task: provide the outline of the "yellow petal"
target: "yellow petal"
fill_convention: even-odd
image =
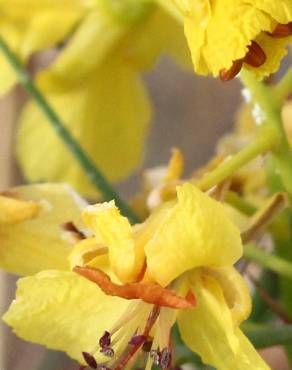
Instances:
[[[98,240],[102,240],[109,250],[109,258],[111,267],[119,279],[123,282],[127,282],[134,281],[142,270],[144,259],[144,253],[143,248],[135,243],[133,232],[132,228],[127,219],[121,215],[119,211],[115,206],[113,200],[112,202],[88,207],[83,214],[85,223],[94,231],[98,238]]]
[[[45,345],[49,348],[64,351],[71,357],[83,363],[81,351],[90,352],[96,348],[99,339],[103,334],[105,330],[110,330],[114,323],[126,309],[129,302],[116,297],[105,296],[95,284],[72,272],[63,272],[51,270],[42,272],[34,276],[19,279],[16,299],[12,304],[3,318],[6,323],[12,327],[14,332],[23,339]]]
[[[278,22],[282,24],[285,24],[290,22],[292,18],[292,4],[290,0],[277,0],[277,3],[273,0],[247,0],[246,2],[256,7],[264,12],[268,14]]]
[[[111,181],[118,181],[130,174],[139,164],[142,156],[145,138],[150,118],[150,105],[143,86],[138,76],[119,61],[108,61],[107,65],[100,68],[86,80],[70,88],[63,88],[61,79],[56,85],[51,86],[50,74],[44,75],[42,79],[43,92],[62,119],[70,131],[79,142],[95,163]],[[29,103],[22,114],[18,136],[18,157],[26,177],[32,181],[36,181],[46,179],[52,181],[67,181],[82,194],[91,197],[96,196],[97,192],[96,188],[91,184],[83,170],[34,103]],[[31,155],[31,148],[34,148],[34,155]]]
[[[251,310],[251,300],[248,287],[245,281],[238,271],[233,267],[222,267],[218,268],[205,268],[202,270],[210,276],[214,277],[220,285],[223,291],[224,297],[229,308],[232,316],[233,323],[237,325],[241,324],[244,320],[246,320],[250,314]]]
[[[11,189],[13,196],[17,197],[17,201],[22,203],[15,203],[14,207],[21,207],[33,203],[34,207],[38,207],[39,210],[36,215],[32,209],[25,211],[30,213],[31,219],[19,219],[17,223],[9,224],[0,224],[0,265],[4,270],[21,275],[32,274],[39,271],[50,268],[69,269],[69,265],[67,258],[72,248],[72,244],[77,242],[69,236],[62,226],[64,223],[72,221],[78,227],[82,227],[81,214],[81,209],[84,205],[78,196],[68,186],[64,185],[43,184],[27,186]],[[7,202],[13,202],[13,200]]]
[[[61,41],[63,41],[81,17],[83,12],[79,11],[73,11],[69,9],[64,12],[50,10],[38,13],[30,21],[26,32],[23,36],[23,39],[19,53],[24,58],[28,58],[33,52],[51,47]]]
[[[140,70],[152,68],[153,66],[161,56],[165,54],[170,56],[181,65],[190,69],[191,67],[191,58],[184,35],[183,24],[167,12],[161,7],[157,7],[144,23],[132,30],[125,44],[123,53],[128,63]]]
[[[100,66],[113,51],[117,44],[129,29],[118,23],[106,13],[100,10],[95,11],[91,11],[82,23],[54,64],[51,69],[52,74],[59,78],[69,81],[78,82],[82,82],[82,79],[87,78],[91,74]]]
[[[192,54],[193,63],[197,73],[206,75],[211,72],[216,77],[222,69],[229,69],[235,60],[241,59],[246,55],[248,48],[252,40],[256,40],[267,54],[268,61],[259,68],[252,68],[260,78],[275,71],[278,67],[280,61],[285,53],[285,41],[272,38],[266,35],[261,35],[266,31],[270,32],[273,31],[277,23],[289,23],[292,19],[292,3],[288,0],[279,1],[276,5],[273,0],[259,1],[249,0],[250,1],[237,0],[221,0],[212,5],[212,13],[211,8],[210,1],[206,0],[202,0],[194,2],[175,0],[175,2],[182,13],[185,17],[185,31]],[[268,37],[271,45],[276,45],[277,50],[276,55],[266,47],[267,42],[266,37]],[[252,67],[245,64],[249,69]]]
[[[12,198],[8,195],[9,196],[0,195],[0,225],[4,225],[13,224],[26,220],[32,219],[36,217],[41,210],[41,206],[37,203],[29,201],[24,201]]]
[[[159,218],[159,210],[156,211],[156,230],[153,236],[145,247],[148,271],[153,278],[163,286],[168,285],[171,281],[184,272],[195,267],[202,266],[224,266],[231,265],[241,257],[242,253],[242,246],[239,231],[228,217],[223,206],[203,193],[194,186],[190,184],[186,184],[177,188],[177,193],[178,199],[175,204],[171,203],[167,210],[164,205]]]
[[[269,368],[260,357],[244,335],[233,321],[231,313],[226,302],[221,288],[219,284],[214,278],[207,275],[201,275],[197,273],[192,276],[191,282],[197,301],[196,307],[190,310],[179,311],[178,318],[179,329],[183,340],[189,348],[200,355],[204,363],[214,366],[217,370],[268,370]]]

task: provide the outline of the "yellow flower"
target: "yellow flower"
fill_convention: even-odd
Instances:
[[[20,275],[27,275],[36,273],[40,271],[52,268],[56,268],[60,270],[65,270],[69,268],[69,264],[67,258],[71,251],[72,247],[76,242],[76,237],[66,230],[67,223],[72,223],[81,229],[83,224],[80,215],[81,210],[86,204],[69,186],[58,184],[43,184],[39,185],[24,186],[15,188],[0,194],[0,268],[12,273]]]
[[[29,58],[33,53],[53,46],[68,37],[76,25],[83,16],[86,10],[86,1],[82,0],[54,0],[50,1],[42,0],[0,0],[0,32],[9,45],[18,55],[22,61],[27,62]],[[7,93],[17,82],[17,77],[13,70],[1,52],[0,59],[0,94]]]
[[[190,59],[181,24],[153,0],[125,0],[121,2],[114,0],[91,1],[79,0],[70,1],[0,0],[0,29],[7,42],[25,62],[33,52],[58,45],[59,52],[55,60],[49,67],[37,74],[36,81],[40,89],[64,122],[66,126],[91,158],[111,181],[119,181],[131,173],[140,163],[151,117],[151,106],[140,75],[146,70],[152,67],[161,55],[166,53],[174,58],[178,63],[186,65]],[[27,179],[34,182],[46,180],[68,182],[84,195],[91,197],[96,196],[96,190],[84,174],[83,170],[68,151],[37,106],[33,102],[29,102],[21,115],[17,151],[20,164]],[[4,59],[0,59],[3,93],[16,82],[15,76]],[[34,147],[34,155],[30,154]]]
[[[250,310],[250,299],[246,285],[233,265],[242,255],[242,246],[238,229],[230,221],[222,205],[207,196],[190,184],[186,184],[177,188],[177,198],[162,205],[142,224],[131,226],[126,218],[122,217],[113,202],[92,206],[85,210],[83,216],[85,224],[93,231],[93,235],[77,244],[70,257],[71,264],[81,276],[70,271],[64,272],[52,270],[19,280],[16,300],[12,304],[4,319],[20,337],[66,352],[72,357],[95,368],[123,369],[142,347],[151,349],[150,356],[143,367],[149,370],[154,362],[159,364],[163,370],[169,368],[171,357],[169,345],[172,325],[177,320],[182,338],[188,346],[202,357],[203,361],[223,370],[251,370],[269,369],[238,327],[248,315]]]
[[[290,0],[246,0],[219,0],[215,2],[210,0],[172,0],[172,2],[179,10],[184,19],[185,32],[192,55],[194,67],[196,72],[203,75],[211,74],[215,76],[219,76],[224,80],[228,80],[234,77],[243,67],[253,71],[259,79],[278,70],[281,59],[286,55],[286,44],[291,41],[292,27],[292,4]]]

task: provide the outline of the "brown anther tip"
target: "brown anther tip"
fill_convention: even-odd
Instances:
[[[107,331],[105,331],[103,335],[99,340],[99,343],[100,347],[104,348],[105,347],[109,347],[111,343],[111,336],[109,332]]]
[[[288,37],[292,35],[292,22],[287,23],[289,24],[278,24],[272,33],[268,33],[271,37],[278,38],[283,38]]]
[[[252,40],[251,45],[248,46],[248,51],[246,55],[243,60],[244,62],[245,63],[253,67],[257,68],[261,66],[265,63],[267,58],[265,53],[258,43]]]
[[[97,369],[97,363],[95,359],[90,353],[86,352],[82,352],[82,355],[85,361],[88,365],[89,366],[93,369]]]
[[[81,240],[85,239],[85,235],[78,229],[72,221],[68,221],[70,222],[67,222],[62,225],[63,229],[70,232],[76,236],[79,240]]]
[[[230,69],[223,69],[219,72],[219,76],[222,82],[227,82],[235,78],[241,70],[243,63],[243,61],[241,60],[236,60],[238,61],[234,61],[233,64]]]

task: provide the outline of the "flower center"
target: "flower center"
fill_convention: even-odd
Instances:
[[[238,75],[242,68],[244,63],[245,63],[253,67],[258,68],[263,65],[266,61],[266,55],[260,45],[253,40],[248,47],[247,53],[244,58],[234,61],[230,69],[226,70],[226,69],[221,70],[219,74],[221,81],[227,81],[231,80]],[[274,38],[283,38],[288,37],[292,35],[292,22],[286,24],[278,24],[272,33],[266,33],[270,36]]]
[[[172,361],[172,351],[170,343],[171,328],[175,320],[175,311],[170,309],[166,312],[158,306],[148,305],[141,302],[134,302],[122,316],[111,330],[105,332],[99,339],[97,347],[91,353],[85,352],[82,353],[84,360],[91,369],[106,370],[120,370],[125,368],[130,362],[134,363],[140,352],[142,361],[144,360],[144,369],[150,369],[153,363],[158,366],[163,370],[171,369]],[[99,353],[103,355],[105,360],[99,363],[96,358]],[[83,370],[87,368],[82,366],[79,370]],[[144,355],[148,353],[148,357]]]

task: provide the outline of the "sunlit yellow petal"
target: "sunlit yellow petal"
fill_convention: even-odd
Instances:
[[[16,299],[4,316],[4,321],[13,328],[14,332],[20,337],[27,340],[45,345],[50,348],[65,351],[70,356],[78,361],[82,361],[81,351],[91,352],[97,345],[99,339],[106,330],[110,330],[114,323],[128,306],[129,301],[104,295],[95,284],[72,272],[51,271],[43,271],[35,276],[19,279]]]
[[[83,214],[85,223],[94,231],[98,238],[102,240],[109,250],[109,256],[111,267],[122,282],[134,281],[142,270],[144,259],[144,252],[140,245],[135,244],[133,232],[132,228],[127,219],[120,214],[119,210],[115,206],[113,202],[88,207]]]
[[[244,63],[244,67],[254,70],[259,78],[274,72],[279,66],[280,61],[286,53],[285,50],[288,40],[279,40],[268,36],[265,32],[272,32],[278,23],[286,24],[292,20],[292,3],[288,0],[282,0],[278,2],[271,0],[250,0],[246,1],[240,0],[220,0],[213,4],[208,0],[191,1],[177,0],[172,0],[184,17],[185,21],[185,31],[191,51],[193,62],[196,72],[204,75],[211,73],[216,77],[222,69],[228,70],[232,65],[234,61],[244,58],[252,41],[256,41],[264,51],[267,57],[267,61],[261,66],[256,68]],[[273,55],[274,45],[277,51]]]
[[[180,311],[178,315],[178,322],[180,331],[182,338],[189,348],[200,355],[203,361],[219,370],[267,370],[270,368],[264,362],[233,321],[232,316],[224,297],[221,287],[214,278],[207,275],[201,275],[198,273],[193,276],[192,280],[194,293],[196,296],[197,302],[196,307],[190,310]]]
[[[223,206],[203,193],[191,184],[186,184],[177,188],[178,199],[175,205],[170,205],[168,210],[164,207],[160,218],[156,215],[156,222],[157,228],[151,240],[146,245],[145,250],[147,258],[147,264],[149,273],[163,286],[167,285],[175,278],[184,272],[195,267],[202,266],[220,266],[231,265],[241,257],[242,253],[242,246],[240,238],[239,231],[227,216]]]
[[[145,138],[150,117],[150,105],[143,86],[136,74],[118,61],[112,61],[82,82],[69,89],[62,90],[62,84],[56,85],[55,89],[49,90],[50,78],[47,74],[43,79],[42,84],[44,93],[71,132],[96,164],[110,180],[115,181],[119,180],[130,174],[138,165],[142,156]],[[32,181],[47,179],[51,181],[64,181],[68,182],[81,193],[88,196],[96,196],[97,190],[91,184],[83,170],[73,157],[56,133],[50,126],[43,115],[34,103],[29,103],[22,113],[18,138],[18,157],[26,177]],[[34,148],[34,156],[31,155],[31,148]]]
[[[81,214],[81,209],[84,205],[80,198],[67,185],[60,185],[44,184],[20,187],[11,190],[12,194],[17,197],[20,201],[32,201],[41,209],[34,219],[24,220],[14,224],[5,225],[5,224],[0,225],[0,265],[4,270],[21,275],[31,274],[48,268],[69,269],[69,265],[67,258],[72,249],[72,244],[77,242],[63,229],[62,225],[67,222],[72,222],[78,227],[82,227]]]

